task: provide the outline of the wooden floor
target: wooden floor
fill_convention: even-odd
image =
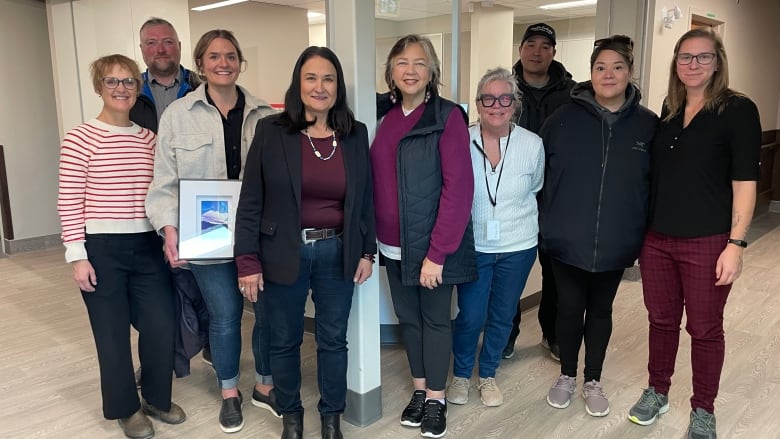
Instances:
[[[123,438],[117,424],[102,419],[96,357],[84,306],[63,259],[63,250],[57,249],[0,258],[0,438]],[[592,418],[585,413],[583,399],[577,395],[568,409],[558,410],[547,406],[544,395],[559,373],[559,367],[538,344],[541,337],[534,310],[526,314],[515,357],[503,362],[496,379],[506,395],[504,405],[495,409],[482,406],[474,389],[469,404],[449,407],[448,438],[684,438],[689,416],[690,376],[688,335],[683,335],[671,395],[671,411],[650,427],[640,427],[625,420],[628,411],[646,385],[647,323],[640,282],[623,281],[614,308],[614,330],[602,379],[611,404],[611,412],[606,418]],[[732,291],[726,310],[727,357],[716,409],[720,438],[780,438],[780,262],[780,227],[753,243],[746,252],[744,272]],[[225,438],[218,427],[219,394],[212,369],[195,358],[191,376],[174,381],[174,399],[187,411],[188,421],[176,427],[154,422],[158,438]],[[411,393],[407,362],[400,346],[382,347],[382,365],[384,418],[364,429],[343,423],[346,438],[419,438],[419,430],[399,426],[398,418]],[[304,343],[303,382],[306,438],[319,438],[313,337],[307,335]],[[279,438],[282,422],[250,404],[244,404],[245,428],[230,438]],[[244,323],[244,347],[240,387],[247,393],[252,389],[253,369],[249,344],[252,316],[247,313]]]

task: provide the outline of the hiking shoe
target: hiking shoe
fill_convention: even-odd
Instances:
[[[426,394],[426,390],[415,390],[410,401],[402,413],[401,419],[400,421],[401,425],[412,427],[419,427],[422,421]]]
[[[176,404],[172,402],[168,411],[163,411],[149,404],[146,400],[142,399],[141,403],[143,411],[146,415],[154,417],[167,424],[180,424],[186,420],[186,415],[182,408]]]
[[[243,428],[244,423],[241,405],[243,400],[239,390],[239,396],[223,399],[221,409],[219,415],[219,424],[223,432],[228,433],[238,432]]]
[[[645,388],[637,403],[630,409],[628,419],[634,423],[645,426],[654,423],[660,415],[669,411],[669,402],[667,396],[655,392],[654,387]]]
[[[448,389],[446,398],[448,402],[459,405],[466,404],[468,400],[470,385],[470,381],[468,378],[454,377]]]
[[[502,393],[496,384],[495,377],[489,377],[487,378],[479,378],[479,383],[477,387],[480,392],[481,397],[481,401],[485,406],[492,407],[500,406],[503,402],[503,397]]]
[[[609,412],[609,404],[600,382],[596,380],[592,380],[583,384],[582,395],[585,400],[586,412],[590,415],[596,417],[606,416]]]
[[[123,430],[126,437],[133,439],[151,439],[154,435],[154,430],[151,422],[144,413],[142,409],[140,409],[129,417],[117,420],[119,425]]]
[[[556,408],[563,409],[569,406],[571,398],[575,391],[576,387],[576,378],[561,374],[549,391],[546,399],[549,405]]]
[[[716,439],[716,420],[714,414],[710,413],[705,410],[697,407],[695,410],[691,411],[690,418],[690,422],[687,434],[687,439]]]
[[[424,408],[424,412],[421,424],[421,433],[422,437],[439,438],[446,434],[446,418],[447,410],[446,403],[443,403],[435,399],[430,399],[425,402]]]
[[[279,412],[276,400],[274,389],[270,390],[268,396],[264,395],[254,387],[252,394],[252,399],[251,401],[252,405],[269,410],[275,417],[279,418],[283,415]]]
[[[513,358],[516,339],[514,338],[510,338],[502,352],[502,358],[504,359],[508,359]]]

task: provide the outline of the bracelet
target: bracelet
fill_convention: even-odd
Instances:
[[[375,264],[375,255],[373,254],[363,254],[361,258],[367,260],[373,264],[374,262]]]
[[[735,239],[728,238],[727,243],[736,245],[743,248],[746,248],[748,245],[747,241],[743,240]]]

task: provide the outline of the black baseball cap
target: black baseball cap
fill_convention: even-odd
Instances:
[[[555,30],[550,26],[544,23],[538,23],[532,25],[527,28],[524,34],[522,39],[521,44],[525,42],[528,39],[533,36],[540,36],[547,37],[551,42],[554,47],[556,44],[556,37]]]

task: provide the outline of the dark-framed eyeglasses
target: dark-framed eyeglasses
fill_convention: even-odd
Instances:
[[[129,90],[133,90],[137,88],[138,82],[136,78],[130,77],[121,79],[114,77],[105,77],[100,79],[105,87],[110,89],[114,89],[118,87],[120,83],[124,85],[125,88]]]
[[[501,107],[510,107],[513,103],[515,99],[514,95],[510,93],[506,93],[499,96],[492,95],[488,94],[480,94],[477,100],[485,107],[493,107],[497,101]]]
[[[705,52],[695,55],[688,53],[679,53],[676,58],[676,62],[681,65],[688,65],[692,63],[695,58],[699,65],[708,65],[712,63],[716,57],[716,53]]]
[[[599,39],[594,41],[594,48],[598,48],[613,43],[623,44],[629,47],[633,51],[634,44],[633,40],[629,37],[624,35],[615,35],[613,36]]]

